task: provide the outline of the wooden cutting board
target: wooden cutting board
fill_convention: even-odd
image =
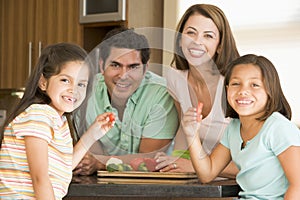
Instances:
[[[196,183],[198,182],[197,175],[194,173],[185,173],[163,172],[141,172],[137,171],[119,172],[98,171],[97,173],[98,177],[98,183],[111,183],[126,184],[130,183],[135,184],[181,184]]]

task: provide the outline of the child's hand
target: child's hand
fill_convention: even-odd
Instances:
[[[105,113],[104,113],[97,116],[93,124],[89,127],[88,131],[90,136],[95,140],[98,140],[104,136],[114,125],[115,121],[115,117],[113,113],[109,112]]]
[[[202,120],[202,112],[203,104],[201,103],[199,103],[197,108],[189,108],[185,114],[184,112],[183,118],[181,122],[184,132],[188,140],[189,139],[193,139],[198,132],[199,126],[200,128],[200,123]]]

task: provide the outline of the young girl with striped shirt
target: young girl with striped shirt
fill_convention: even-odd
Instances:
[[[0,199],[61,199],[66,195],[68,187],[72,177],[72,169],[76,166],[92,144],[99,139],[113,126],[114,122],[108,120],[111,113],[105,113],[98,116],[90,127],[73,149],[73,145],[69,127],[66,117],[67,113],[71,114],[75,110],[84,102],[90,90],[92,83],[93,70],[87,59],[87,53],[79,46],[67,43],[57,43],[59,44],[50,45],[43,50],[36,67],[30,76],[23,97],[5,122],[0,135]]]

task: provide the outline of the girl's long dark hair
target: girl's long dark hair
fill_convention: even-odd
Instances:
[[[5,121],[0,131],[0,148],[1,148],[5,127],[17,116],[21,113],[28,107],[33,104],[50,104],[51,100],[47,94],[39,88],[39,81],[42,75],[47,80],[51,77],[60,73],[61,70],[65,63],[72,61],[87,61],[87,64],[90,68],[90,73],[88,86],[87,91],[91,91],[92,83],[93,71],[91,66],[87,59],[87,52],[79,46],[74,44],[68,43],[58,43],[45,47],[42,51],[39,60],[32,73],[28,79],[26,83],[24,94],[20,101],[12,111]]]

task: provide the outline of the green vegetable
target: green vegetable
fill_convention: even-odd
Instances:
[[[133,167],[132,169],[131,165],[127,164],[122,164],[123,166],[123,171],[133,171]]]
[[[108,164],[106,168],[107,171],[111,172],[118,171],[122,172],[123,171],[133,171],[132,167],[130,165],[122,163],[118,164],[112,163],[110,164]]]
[[[119,167],[117,164],[111,163],[113,164],[109,164],[106,166],[106,170],[110,172],[118,171]]]
[[[190,152],[187,150],[175,150],[172,152],[172,156],[177,157],[188,159],[190,160]]]
[[[138,167],[138,171],[147,172],[149,171],[147,167],[146,166],[146,165],[143,161]]]

